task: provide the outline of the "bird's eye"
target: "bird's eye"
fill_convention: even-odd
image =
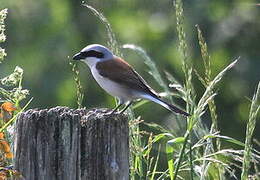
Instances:
[[[92,50],[83,52],[79,53],[84,57],[87,58],[85,57],[90,57],[103,58],[104,56],[104,54],[98,51]]]

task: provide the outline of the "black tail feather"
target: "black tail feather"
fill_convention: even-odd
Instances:
[[[149,95],[145,94],[147,95],[142,95],[141,98],[147,99],[161,105],[162,106],[173,112],[184,115],[185,116],[191,116],[190,114],[173,105],[168,103],[161,99],[159,97],[152,94],[153,95]]]
[[[162,100],[160,101],[164,102],[169,108],[167,108],[173,112],[184,115],[185,116],[190,116],[190,114],[182,110],[177,107]]]

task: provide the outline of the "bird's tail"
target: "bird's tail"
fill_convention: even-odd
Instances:
[[[189,116],[191,115],[186,112],[173,105],[166,102],[156,97],[144,95],[143,98],[146,99],[150,100],[160,105],[173,112],[184,115],[185,116]]]

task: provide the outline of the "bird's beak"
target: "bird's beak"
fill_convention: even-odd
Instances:
[[[73,60],[80,60],[85,58],[80,54],[82,53],[78,53],[73,56]]]

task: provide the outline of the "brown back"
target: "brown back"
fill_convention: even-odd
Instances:
[[[144,92],[153,96],[154,97],[158,97],[157,93],[148,85],[145,81],[128,63],[122,59],[118,57],[116,57],[112,60],[110,60],[99,62],[96,64],[96,68],[100,74],[100,75],[129,88],[131,88],[137,91]]]

